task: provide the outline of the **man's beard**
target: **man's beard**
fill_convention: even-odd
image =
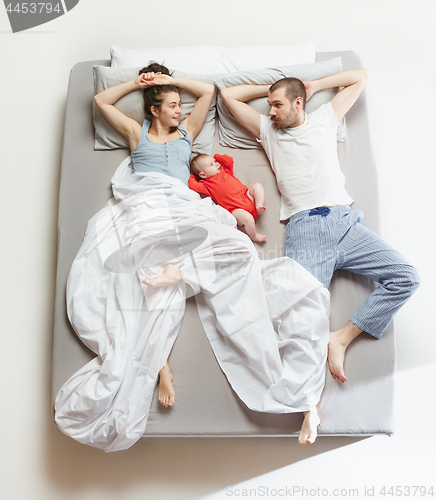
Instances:
[[[284,124],[281,120],[277,122],[275,122],[273,117],[271,117],[271,121],[273,122],[273,126],[278,130],[282,130],[287,128],[292,124]]]
[[[286,117],[286,121],[280,120],[276,123],[275,124],[274,119],[276,119],[276,117],[271,117],[271,121],[273,122],[273,126],[278,130],[282,130],[295,127],[299,125],[298,120],[298,116],[295,114],[294,116],[290,116]]]

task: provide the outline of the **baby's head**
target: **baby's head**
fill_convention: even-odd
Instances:
[[[220,163],[215,160],[213,156],[204,154],[201,154],[192,159],[191,164],[191,172],[199,178],[206,179],[215,175],[219,173],[221,169]]]

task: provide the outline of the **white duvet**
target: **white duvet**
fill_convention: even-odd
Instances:
[[[195,293],[201,320],[216,357],[231,386],[248,407],[255,411],[279,413],[300,412],[311,408],[318,402],[324,385],[328,335],[329,292],[297,263],[285,257],[261,262],[250,239],[235,228],[235,219],[225,210],[190,190],[179,180],[157,173],[133,173],[129,156],[120,166],[112,179],[114,198],[89,221],[83,244],[72,266],[67,285],[67,304],[70,321],[81,339],[97,356],[71,377],[60,390],[55,402],[55,422],[63,432],[80,442],[109,451],[127,449],[144,434],[159,371],[164,365],[176,338],[184,312],[186,297]],[[157,290],[141,284],[143,277],[159,276],[170,262],[181,268],[183,283]]]

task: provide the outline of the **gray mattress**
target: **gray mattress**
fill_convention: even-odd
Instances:
[[[77,63],[71,71],[66,111],[59,204],[58,249],[52,381],[52,402],[66,380],[94,356],[76,336],[67,318],[65,294],[67,277],[73,260],[82,242],[87,221],[112,197],[110,180],[117,167],[128,154],[128,150],[94,151],[94,134],[92,118],[93,79],[92,64],[110,65],[108,60]],[[283,436],[298,435],[302,420],[302,414],[268,414],[251,411],[236,396],[216,361],[199,319],[194,299],[187,300],[186,313],[169,361],[174,377],[176,400],[174,407],[168,409],[160,406],[155,392],[145,436]],[[348,347],[345,369],[348,381],[342,386],[327,373],[326,384],[320,404],[321,423],[319,435],[366,435],[392,433],[393,383],[395,368],[395,342],[392,324],[379,341],[364,333]],[[340,161],[347,180],[347,190],[355,200],[354,207],[365,212],[364,224],[373,231],[381,233],[376,166],[370,136],[366,99],[364,92],[347,115],[347,137],[345,143],[338,143]],[[283,255],[285,225],[279,222],[279,194],[267,158],[262,150],[239,150],[220,147],[217,137],[214,152],[231,154],[235,159],[235,172],[242,182],[249,185],[258,181],[265,186],[268,210],[257,222],[260,231],[268,236],[267,243],[256,247],[261,258],[268,259]],[[336,272],[331,285],[331,329],[337,329],[346,323],[374,286],[369,280],[346,272]],[[317,61],[342,56],[344,70],[362,66],[359,57],[351,51],[317,53]]]

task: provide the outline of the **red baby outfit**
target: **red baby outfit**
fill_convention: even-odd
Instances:
[[[231,213],[237,209],[243,209],[250,213],[255,220],[258,216],[257,211],[253,203],[247,195],[248,187],[242,184],[233,174],[233,158],[227,155],[214,154],[215,160],[221,164],[221,169],[219,173],[206,179],[199,179],[192,173],[188,182],[189,188],[199,193],[203,193],[210,196],[220,205]]]

